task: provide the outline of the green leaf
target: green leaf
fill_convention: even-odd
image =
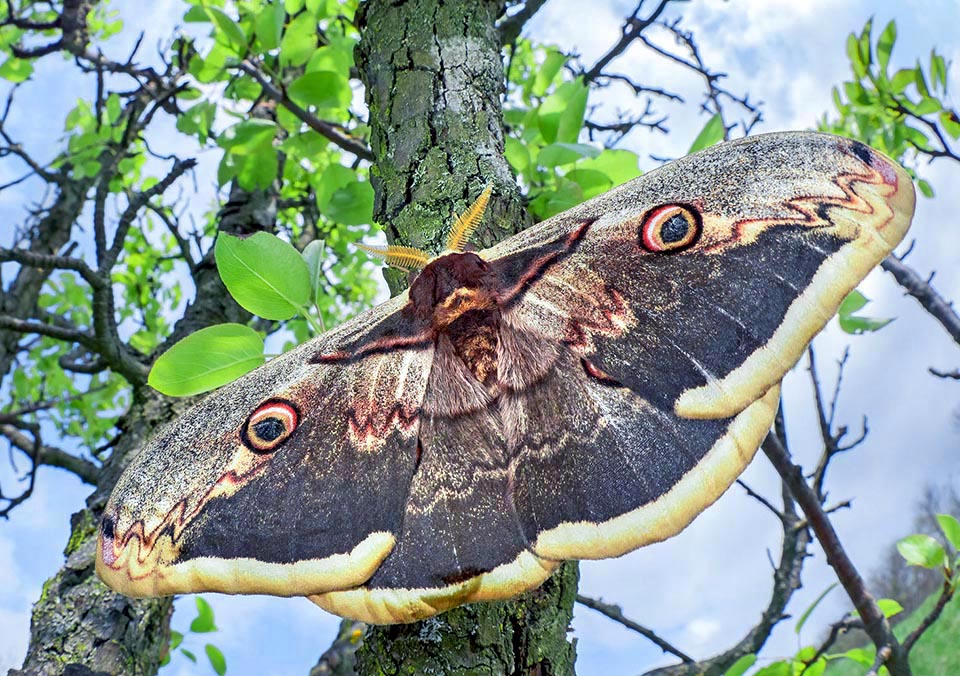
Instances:
[[[197,617],[191,622],[190,631],[194,633],[205,633],[217,631],[217,627],[215,626],[214,615],[212,608],[206,600],[200,596],[196,596],[195,601],[198,612]]]
[[[245,53],[247,45],[247,38],[242,28],[230,17],[221,10],[216,8],[209,7],[205,7],[205,12],[207,13],[215,27],[215,35],[218,37],[223,37],[226,43],[236,49],[237,53],[241,55]]]
[[[372,223],[372,217],[374,194],[373,189],[369,182],[354,181],[339,189],[333,193],[324,211],[325,215],[336,222],[346,225],[360,225]]]
[[[295,102],[305,107],[312,106],[325,109],[334,108],[345,108],[349,105],[352,95],[348,81],[337,73],[329,71],[315,71],[306,73],[295,80],[288,86],[288,94]]]
[[[601,150],[590,145],[577,143],[553,143],[546,146],[539,152],[537,161],[540,166],[549,167],[554,167],[572,163],[583,158],[590,157],[596,157],[600,154]]]
[[[851,315],[866,306],[870,300],[858,290],[855,289],[846,296],[839,307],[838,312],[841,316],[847,315]]]
[[[688,154],[691,154],[720,142],[724,139],[725,129],[723,119],[719,112],[711,117],[695,139],[688,150]]]
[[[588,88],[583,84],[582,77],[575,81],[563,83],[553,94],[545,99],[538,112],[538,126],[541,134],[547,143],[562,142],[573,143],[577,141],[583,122],[588,96]]]
[[[312,291],[312,298],[314,305],[318,305],[318,296],[322,287],[321,280],[323,276],[322,267],[326,245],[325,240],[314,240],[307,245],[303,250],[302,255],[307,265],[310,275],[310,279]]]
[[[291,318],[309,303],[311,298],[311,285],[307,265],[300,254],[293,246],[270,233],[258,232],[248,237],[242,238],[220,233],[215,244],[215,257],[221,278],[230,293],[239,304],[252,313],[266,319],[283,320]]]
[[[897,549],[908,564],[931,569],[942,566],[945,560],[945,552],[943,546],[931,536],[923,534],[915,534],[902,539],[897,544]]]
[[[954,110],[940,112],[940,122],[946,132],[954,139],[960,139],[960,118]]]
[[[262,364],[265,360],[263,340],[257,332],[244,325],[229,323],[211,326],[192,333],[165,352],[154,362],[148,377],[148,384],[160,392],[169,396],[187,396],[202,393],[231,382]]]
[[[226,660],[219,648],[211,644],[206,644],[204,649],[211,665],[211,666],[218,676],[224,676],[227,670]]]
[[[505,154],[508,161],[515,171],[520,173],[527,169],[530,163],[530,154],[527,145],[512,136],[507,136],[505,140]]]
[[[758,657],[754,654],[749,654],[741,657],[725,672],[724,676],[741,676],[751,667],[756,663]]]
[[[854,314],[865,306],[870,300],[860,292],[854,289],[842,302],[838,310],[839,325],[844,332],[855,335],[880,330],[894,320],[859,316]]]
[[[897,30],[895,20],[891,20],[886,26],[878,39],[877,48],[878,62],[882,72],[886,72],[891,52],[897,37]]]
[[[349,168],[339,164],[331,164],[324,171],[315,187],[317,196],[317,203],[318,207],[322,212],[326,210],[334,194],[342,188],[358,180],[356,172]]]
[[[277,132],[277,126],[273,121],[254,118],[239,123],[227,129],[217,137],[217,144],[235,154],[253,154],[259,152],[264,145],[271,145]]]
[[[595,170],[603,173],[608,176],[613,186],[619,185],[642,174],[639,168],[639,158],[637,154],[631,151],[622,149],[604,149],[598,157],[585,159],[577,164],[577,170]]]
[[[872,666],[875,658],[875,654],[874,650],[867,648],[854,648],[842,654],[842,656],[864,666]]]
[[[753,676],[793,676],[793,670],[790,663],[781,661],[770,664],[756,672]]]
[[[898,614],[904,610],[902,605],[897,600],[886,598],[877,599],[877,605],[884,617],[889,618]]]
[[[194,653],[184,648],[180,652],[192,662],[196,664],[197,659]]]
[[[545,57],[544,62],[536,72],[531,89],[531,93],[535,96],[539,97],[543,96],[556,77],[568,57],[558,50],[550,49]]]
[[[918,61],[916,68],[914,69],[915,83],[920,94],[924,97],[930,97],[930,93],[921,67]]]
[[[26,59],[21,59],[11,56],[0,67],[0,77],[8,81],[15,83],[19,83],[28,79],[33,72],[33,66],[31,61]]]
[[[956,550],[960,551],[960,521],[954,516],[947,514],[940,514],[936,517],[940,527],[950,545]]]
[[[268,51],[278,48],[282,36],[286,13],[282,5],[277,3],[262,6],[257,13],[254,22],[255,33],[264,50]]]
[[[280,45],[280,60],[283,65],[298,66],[305,64],[313,53],[317,45],[317,20],[309,13],[303,13],[290,23],[283,35]]]
[[[591,169],[580,169],[578,168],[566,173],[564,177],[580,186],[584,200],[589,199],[606,191],[613,187],[612,181],[605,173]]]
[[[826,588],[802,614],[797,623],[795,629],[795,633],[799,635],[804,625],[814,610],[832,590],[838,586],[838,583],[833,583]]]
[[[171,629],[170,636],[170,651],[172,651],[179,647],[183,640],[184,636],[182,633]]]
[[[928,181],[924,179],[917,179],[916,183],[917,187],[924,196],[928,198],[933,198],[935,193],[932,187]]]
[[[181,115],[177,117],[176,128],[183,133],[190,135],[195,135],[202,144],[207,141],[217,112],[217,105],[211,101],[202,101],[187,110]]]
[[[306,68],[306,72],[325,71],[336,73],[346,80],[349,80],[352,63],[351,54],[344,49],[333,45],[324,45],[315,50],[308,61]]]
[[[907,69],[901,69],[896,72],[891,80],[890,87],[893,93],[902,93],[909,85],[914,83],[916,76],[913,68],[909,68]]]
[[[847,55],[852,67],[855,76],[859,79],[864,77],[866,73],[866,67],[861,57],[859,42],[855,34],[852,33],[847,36],[846,49]]]

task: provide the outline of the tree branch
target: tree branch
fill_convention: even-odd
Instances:
[[[944,581],[942,589],[935,606],[923,619],[920,624],[907,636],[903,643],[903,649],[906,654],[910,652],[917,642],[927,630],[934,624],[941,614],[947,604],[953,597],[956,590],[950,570],[946,568]]]
[[[501,21],[498,28],[502,45],[509,45],[515,42],[520,35],[524,26],[538,11],[545,4],[546,0],[527,0],[519,11]]]
[[[100,470],[98,466],[90,461],[53,446],[43,445],[36,448],[34,441],[12,424],[2,422],[4,417],[0,416],[0,434],[7,438],[12,445],[25,453],[37,466],[44,465],[60,468],[71,472],[88,485],[96,485]]]
[[[283,91],[273,84],[264,72],[251,59],[245,59],[236,67],[253,78],[262,86],[264,95],[283,106],[312,129],[323,136],[336,145],[364,160],[371,161],[375,158],[370,149],[361,141],[345,133],[331,123],[321,120],[301,107],[287,96]]]
[[[600,613],[608,618],[641,635],[656,645],[665,653],[671,654],[679,658],[683,663],[694,664],[695,660],[665,640],[661,638],[652,630],[631,620],[622,614],[622,610],[619,605],[605,603],[601,600],[592,598],[578,593],[576,597],[577,602]]]
[[[600,76],[603,70],[610,62],[623,53],[632,42],[640,37],[642,32],[656,21],[672,0],[661,0],[651,14],[646,19],[639,19],[638,15],[645,3],[645,0],[640,0],[633,12],[625,21],[621,36],[617,43],[612,47],[587,71],[583,75],[585,83],[592,81]]]
[[[892,676],[908,676],[911,672],[903,650],[893,633],[889,623],[866,588],[865,582],[847,554],[832,524],[822,508],[819,498],[807,483],[799,466],[793,464],[787,451],[776,434],[769,433],[763,443],[762,448],[805,513],[809,524],[825,553],[830,564],[864,622],[864,629],[878,648],[889,647],[891,653],[887,664]]]
[[[940,322],[956,343],[960,346],[960,317],[950,302],[946,301],[930,284],[929,280],[925,281],[899,258],[890,255],[881,264],[882,268],[891,274],[910,296],[914,297],[927,312]]]

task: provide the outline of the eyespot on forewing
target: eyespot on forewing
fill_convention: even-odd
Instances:
[[[291,435],[296,429],[299,423],[299,411],[293,403],[282,399],[271,399],[261,404],[248,418],[241,430],[241,439],[246,447],[254,453],[271,453],[277,450]]]
[[[695,244],[699,238],[702,230],[702,219],[696,209],[691,206],[683,204],[667,204],[652,209],[644,216],[639,229],[639,241],[642,248],[652,253],[675,253],[689,248]]]

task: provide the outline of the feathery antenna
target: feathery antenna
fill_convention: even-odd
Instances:
[[[462,252],[465,246],[479,225],[489,201],[492,191],[492,183],[487,186],[473,204],[460,216],[455,215],[455,222],[447,241],[446,250],[453,252]]]
[[[429,263],[429,256],[424,252],[413,247],[397,245],[390,245],[386,247],[378,247],[370,246],[355,242],[356,247],[368,254],[383,258],[389,266],[408,271],[422,269]]]

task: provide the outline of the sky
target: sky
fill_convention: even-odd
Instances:
[[[862,285],[871,315],[897,319],[879,333],[852,338],[832,324],[815,341],[822,378],[830,386],[843,348],[851,347],[838,413],[840,421],[856,428],[863,414],[869,417],[870,435],[863,447],[833,462],[829,482],[831,501],[852,500],[853,508],[835,514],[834,523],[854,562],[867,573],[895,539],[910,533],[912,507],[928,482],[960,481],[960,383],[930,377],[926,368],[954,369],[960,364],[960,352],[944,331],[884,273],[876,271]],[[953,64],[960,64],[960,7],[955,0],[871,1],[696,0],[681,4],[685,27],[694,31],[705,62],[728,75],[725,86],[765,102],[761,132],[811,128],[831,106],[830,87],[849,77],[844,40],[872,15],[878,28],[895,16],[900,35],[892,60],[895,67],[911,65],[935,45]],[[766,604],[771,578],[767,552],[778,553],[780,533],[777,520],[736,486],[678,537],[616,559],[581,564],[581,593],[619,603],[629,617],[652,628],[689,654],[703,658],[732,644],[750,629]],[[71,476],[44,467],[34,497],[0,528],[0,673],[21,663],[27,644],[30,608],[46,578],[61,565],[71,512],[80,509],[89,490]],[[334,637],[338,621],[306,600],[205,595],[215,610],[220,631],[208,637],[225,652],[231,675],[305,674]],[[919,169],[939,192],[935,200],[920,199],[910,238],[918,240],[908,262],[924,275],[936,269],[935,285],[946,298],[960,299],[960,237],[956,214],[960,212],[959,167],[933,163]],[[632,2],[595,3],[587,28],[578,0],[550,0],[525,30],[528,35],[578,53],[588,65],[618,39],[622,18],[632,11]],[[574,623],[580,673],[634,674],[667,662],[650,643],[587,609],[578,607]],[[54,148],[66,108],[90,89],[71,78],[74,68],[51,57],[44,61],[42,83],[62,71],[58,84],[24,88],[19,117],[10,120],[25,146]],[[812,466],[820,449],[808,375],[802,365],[786,376],[783,388],[791,447],[798,459]],[[646,168],[657,166],[648,156],[681,156],[707,119],[690,108],[670,111],[671,136],[634,134],[623,144],[641,154]],[[170,33],[182,10],[176,0],[123,5],[131,34],[118,36],[115,56],[124,55],[134,30],[147,30],[147,46]],[[838,589],[819,607],[798,638],[789,619],[776,629],[761,662],[792,653],[804,642],[815,642],[823,628],[848,608]],[[677,90],[696,101],[697,84],[633,46],[614,64],[617,71]],[[787,611],[797,617],[834,579],[815,545],[799,590]],[[780,494],[777,476],[761,454],[742,477],[756,490],[774,499]],[[9,224],[19,222],[26,194],[0,193],[0,232],[7,241]],[[210,151],[201,155],[197,199],[211,202],[217,154]],[[161,673],[170,676],[212,673],[204,663],[194,666],[179,656]],[[178,600],[173,626],[183,631],[194,615],[192,598]],[[604,92],[604,105],[626,108],[632,103],[616,91]],[[960,66],[951,69],[951,91],[960,89]],[[203,637],[187,637],[193,649],[202,654]],[[0,181],[18,171],[0,163]],[[170,151],[179,140],[169,133]]]

